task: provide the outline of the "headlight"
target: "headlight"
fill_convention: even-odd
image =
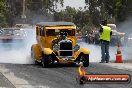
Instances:
[[[75,50],[73,51],[78,51],[80,48],[81,47],[77,44],[76,44],[73,49]]]
[[[53,51],[57,51],[59,48],[58,44],[55,44],[53,47]]]

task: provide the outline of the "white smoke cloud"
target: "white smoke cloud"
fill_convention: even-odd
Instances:
[[[124,59],[127,59],[132,60],[132,53],[131,55],[132,49],[132,39],[130,40],[127,38],[132,38],[132,36],[129,35],[132,35],[132,17],[128,17],[128,19],[124,22],[120,23],[118,26],[119,31],[126,33],[124,39],[124,46],[122,46],[122,48]]]
[[[32,64],[33,62],[33,60],[30,56],[31,45],[35,43],[36,42],[35,33],[35,28],[26,28],[22,30],[25,30],[27,34],[27,38],[22,41],[23,42],[16,43],[12,42],[8,43],[0,43],[0,63],[8,63],[23,64]]]
[[[101,60],[101,46],[99,45],[93,45],[86,43],[82,42],[78,44],[81,45],[79,46],[90,49],[90,59],[89,57],[90,62],[100,62]],[[125,60],[132,59],[131,56],[132,56],[130,50],[131,52],[132,48],[128,47],[120,47],[121,49],[122,55],[122,59]],[[117,46],[111,46],[109,47],[110,61],[114,62],[116,60]]]

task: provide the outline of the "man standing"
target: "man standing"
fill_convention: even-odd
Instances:
[[[110,59],[109,52],[109,47],[110,37],[112,34],[111,28],[107,26],[107,20],[103,20],[105,21],[102,21],[102,28],[100,30],[100,37],[101,47],[101,51],[102,59],[100,63],[106,63],[104,62],[109,63],[109,57]]]

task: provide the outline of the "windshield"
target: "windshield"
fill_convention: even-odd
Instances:
[[[61,35],[62,33],[66,35],[67,36],[75,36],[75,29],[69,29],[71,30],[67,29],[60,29],[62,30],[58,29],[48,29],[46,32],[47,37],[48,36],[52,36]]]

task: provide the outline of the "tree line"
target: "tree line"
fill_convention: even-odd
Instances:
[[[57,8],[58,5],[63,6],[63,0],[0,0],[0,26],[12,26],[16,23],[32,23],[35,18],[36,21],[40,21],[37,19],[41,19],[46,18],[54,13]],[[24,15],[27,16],[23,18],[23,16],[22,18],[23,14],[24,12]],[[23,13],[23,6],[24,8],[25,6],[25,10]],[[26,4],[23,4],[24,3]]]
[[[84,7],[77,9],[67,6],[66,9],[58,11],[58,5],[62,6],[63,7],[64,0],[25,0],[25,10],[26,9],[25,13],[27,17],[26,18],[26,22],[30,23],[35,17],[36,16],[44,16],[44,18],[48,18],[48,16],[50,16],[52,17],[52,21],[69,21],[73,22],[78,26],[82,28],[92,26],[99,26],[101,20],[107,19],[109,22],[113,23],[117,23],[125,21],[128,17],[132,15],[132,8],[131,10],[132,4],[132,0],[85,0],[86,5]],[[0,25],[4,25],[5,24],[10,25],[14,25],[11,23],[15,23],[16,18],[17,19],[21,20],[21,18],[23,10],[23,2],[24,0],[0,0]],[[43,17],[41,18],[39,18],[39,19],[43,19]],[[38,20],[39,21],[38,18],[35,18]]]

